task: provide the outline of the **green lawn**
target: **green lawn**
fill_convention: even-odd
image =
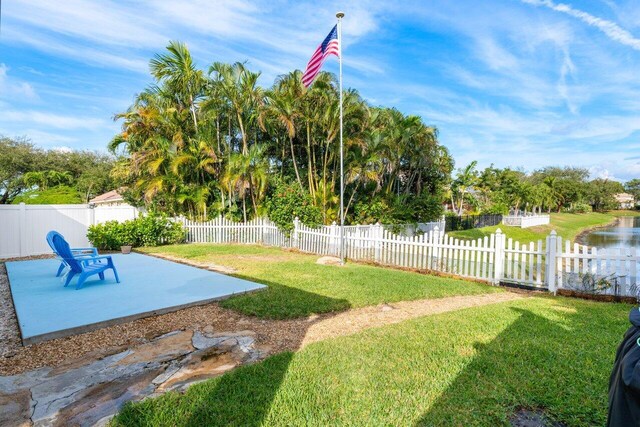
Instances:
[[[506,234],[507,238],[512,238],[522,243],[536,242],[541,239],[544,240],[549,233],[554,230],[565,239],[569,239],[572,241],[583,231],[593,227],[606,225],[614,221],[617,216],[640,215],[640,211],[611,211],[613,212],[601,213],[578,214],[560,213],[551,213],[551,221],[550,225],[532,227],[524,229],[501,225],[461,231],[450,232],[449,235],[460,238],[471,239],[475,239],[487,236],[493,233],[499,228]]]
[[[350,308],[402,301],[452,296],[502,292],[501,288],[456,279],[432,276],[386,268],[350,263],[343,267],[319,265],[315,263],[318,256],[288,252],[277,248],[243,245],[188,244],[141,249],[145,252],[170,254],[179,257],[231,267],[237,270],[236,276],[268,285],[268,290],[231,298],[221,302],[222,306],[233,309],[246,314],[275,319],[294,318],[312,314],[344,310]]]
[[[603,425],[606,419],[608,379],[616,347],[628,325],[627,314],[631,305],[600,303],[557,297],[532,297],[526,299],[421,318],[313,344],[298,352],[275,355],[258,364],[239,368],[221,377],[193,386],[184,394],[170,393],[161,397],[127,405],[113,421],[113,426],[198,426],[233,425],[237,426],[346,425],[507,426],[510,414],[519,407],[543,409],[550,418],[571,426]]]

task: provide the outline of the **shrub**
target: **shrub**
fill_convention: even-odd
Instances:
[[[64,185],[60,185],[46,189],[36,189],[27,191],[18,196],[13,200],[12,204],[18,204],[22,202],[26,204],[75,204],[84,203],[83,199],[79,192],[74,188]]]
[[[371,200],[358,202],[354,207],[354,219],[357,224],[373,224],[377,222],[383,223],[388,217],[389,210],[391,210],[385,200],[380,198],[376,198]]]
[[[109,221],[102,224],[97,224],[89,227],[87,235],[88,240],[96,247],[100,249],[112,250],[116,250],[125,245],[129,245],[138,247],[143,246],[157,246],[163,244],[172,244],[184,242],[186,235],[182,225],[174,221],[163,215],[153,214],[150,214],[120,223],[116,221]]]
[[[394,196],[389,199],[385,199],[379,196],[371,200],[363,201],[358,202],[354,207],[354,220],[358,223],[372,223],[379,222],[383,224],[406,224],[436,221],[444,213],[440,197],[425,192],[420,196],[406,195]]]
[[[322,214],[320,208],[313,205],[311,198],[307,193],[300,189],[296,183],[278,183],[275,188],[272,195],[266,201],[266,209],[268,217],[284,231],[291,231],[293,228],[293,221],[295,217],[299,218],[301,222],[309,226],[317,226],[322,224]]]
[[[507,215],[509,212],[509,206],[506,204],[502,202],[496,202],[487,207],[481,211],[481,214],[493,215],[498,214]]]
[[[571,205],[573,206],[567,207],[562,209],[563,212],[572,213],[587,213],[592,212],[592,208],[590,204],[578,202]]]

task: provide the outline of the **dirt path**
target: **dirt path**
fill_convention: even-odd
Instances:
[[[510,292],[479,295],[447,297],[445,298],[411,301],[354,309],[317,321],[309,327],[302,342],[302,346],[329,338],[353,334],[369,328],[378,327],[420,317],[438,314],[461,309],[505,302],[524,298],[526,295]]]

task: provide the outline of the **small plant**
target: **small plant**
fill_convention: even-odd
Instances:
[[[565,275],[565,280],[568,288],[580,292],[592,294],[597,294],[605,292],[613,287],[616,295],[618,294],[618,288],[617,283],[619,278],[614,274],[603,276],[588,272],[586,273],[569,273]]]
[[[149,214],[135,219],[120,223],[116,221],[111,221],[101,224],[97,224],[89,227],[87,235],[88,240],[96,247],[100,249],[113,250],[118,250],[123,246],[158,246],[164,244],[172,244],[184,242],[186,235],[182,225],[174,221],[163,215],[153,214]]]

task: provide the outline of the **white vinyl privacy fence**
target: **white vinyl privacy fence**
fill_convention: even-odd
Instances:
[[[606,250],[571,244],[552,232],[545,240],[525,244],[509,239],[499,230],[495,233],[476,240],[465,240],[454,238],[436,228],[429,232],[412,236],[397,235],[378,224],[366,226],[346,226],[344,232],[344,251],[348,259],[406,268],[436,271],[486,281],[497,284],[503,282],[529,286],[555,292],[559,289],[626,295],[637,295],[640,254],[633,249],[610,249]],[[290,235],[281,232],[275,224],[266,219],[257,219],[245,224],[218,218],[208,222],[194,222],[182,220],[188,231],[188,242],[235,243],[260,243],[278,247],[291,248],[310,253],[336,256],[340,254],[340,228],[336,225],[315,228],[306,226],[296,219]]]
[[[91,207],[85,204],[61,205],[27,205],[23,203],[17,205],[0,205],[0,258],[6,258],[46,254],[51,252],[44,238],[49,231],[55,230],[63,234],[73,247],[82,247],[90,245],[86,237],[88,226],[112,220],[122,221],[135,218],[138,214],[138,209],[128,205],[121,206]]]

